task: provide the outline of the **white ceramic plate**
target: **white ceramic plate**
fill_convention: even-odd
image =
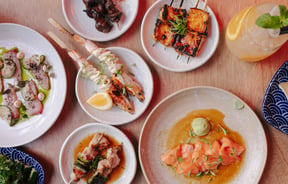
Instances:
[[[148,183],[191,183],[191,180],[176,174],[164,164],[161,163],[161,155],[167,150],[166,146],[167,132],[177,121],[185,116],[191,111],[201,109],[216,109],[220,111],[225,115],[224,122],[229,128],[238,132],[244,139],[246,146],[244,162],[238,174],[231,182],[233,184],[251,184],[258,183],[265,166],[267,155],[267,144],[265,134],[261,123],[256,115],[247,104],[236,96],[226,91],[217,88],[201,86],[181,90],[169,96],[160,102],[150,113],[146,120],[140,136],[139,151],[140,163],[146,179]],[[234,106],[235,100],[242,102],[244,104],[244,108],[239,110],[235,109]]]
[[[108,41],[114,39],[118,37],[127,31],[134,21],[138,12],[139,0],[127,0],[119,2],[119,9],[124,13],[119,23],[119,27],[114,23],[112,30],[108,33],[103,33],[98,31],[95,27],[95,20],[88,17],[84,11],[86,7],[82,0],[62,0],[62,7],[65,19],[71,28],[78,34],[88,39],[96,41]]]
[[[181,56],[177,59],[178,55],[174,49],[166,47],[160,43],[155,44],[152,38],[157,17],[159,13],[160,8],[165,4],[170,4],[170,0],[158,0],[150,7],[146,13],[142,22],[141,29],[141,42],[144,49],[146,53],[153,62],[159,66],[167,70],[177,72],[183,72],[192,70],[199,67],[209,60],[214,53],[218,44],[219,40],[219,27],[215,16],[212,10],[208,6],[206,11],[210,14],[210,18],[207,31],[208,31],[208,37],[206,38],[198,56],[196,57],[190,57],[188,62],[188,56]],[[184,1],[182,8],[188,9],[195,6],[195,0],[189,1]],[[180,0],[175,0],[173,4],[174,7],[178,7],[180,3]],[[200,0],[198,8],[202,8],[204,3]]]
[[[123,184],[131,183],[135,175],[137,167],[136,155],[133,146],[130,141],[122,131],[112,126],[93,122],[84,125],[78,128],[71,133],[65,140],[60,152],[59,161],[60,172],[65,183],[69,183],[69,178],[72,171],[74,160],[74,150],[77,145],[86,137],[94,133],[103,133],[114,138],[119,142],[123,143],[123,147],[125,158],[125,169],[121,176],[116,180],[112,183]],[[79,184],[83,184],[87,182],[80,180]]]
[[[81,72],[79,70],[76,80],[76,92],[77,98],[80,104],[83,109],[89,116],[98,121],[104,123],[114,125],[118,125],[127,123],[132,121],[139,117],[147,108],[151,100],[153,93],[153,80],[152,75],[149,68],[143,59],[139,55],[132,51],[128,49],[119,47],[110,47],[109,50],[113,51],[129,69],[135,76],[137,80],[142,86],[144,90],[145,99],[143,102],[139,102],[137,98],[132,96],[128,97],[133,101],[135,108],[135,114],[130,114],[127,112],[122,111],[122,110],[115,106],[111,109],[107,111],[103,111],[95,109],[86,102],[88,98],[92,96],[97,90],[96,86],[94,82],[86,78],[82,77]]]
[[[58,117],[63,107],[66,95],[66,86],[67,86],[65,70],[60,57],[57,52],[51,44],[41,35],[37,32],[29,28],[20,25],[7,23],[2,23],[0,26],[0,47],[4,47],[8,48],[17,47],[26,54],[27,58],[33,54],[44,54],[47,60],[52,66],[52,70],[55,76],[50,78],[51,85],[51,89],[47,101],[45,102],[43,111],[41,115],[36,115],[23,122],[22,121],[12,127],[9,127],[6,122],[0,121],[0,146],[5,147],[13,147],[23,145],[32,141],[39,137],[47,131],[54,123]]]

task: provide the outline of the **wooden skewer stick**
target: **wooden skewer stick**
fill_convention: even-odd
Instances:
[[[70,53],[77,53],[76,51],[68,47],[60,38],[56,36],[53,32],[50,31],[46,33],[50,36],[50,38],[56,42],[56,44],[57,44],[68,53],[69,57],[70,56],[71,58]],[[79,62],[77,62],[78,66],[81,67],[81,63]]]
[[[171,0],[170,5],[171,7],[173,4],[174,0]]]
[[[68,36],[82,45],[85,45],[85,39],[77,35],[72,32],[71,32],[66,29],[61,25],[53,19],[51,18],[49,18],[48,21],[52,25],[61,32],[68,35]]]
[[[194,6],[196,9],[198,7],[199,1],[200,0],[196,0],[196,2]]]
[[[183,4],[184,0],[181,0],[179,8],[181,8]]]
[[[56,36],[53,32],[50,31],[46,33],[50,36],[50,38],[56,42],[61,48],[66,50],[67,51],[71,50],[63,41],[59,39],[60,38]]]
[[[205,0],[203,8],[204,11],[207,7],[207,4],[208,0]]]
[[[53,19],[52,18],[48,18],[48,22],[50,23],[60,31],[63,33],[68,34],[71,36],[72,36],[75,34],[71,32],[66,29]]]

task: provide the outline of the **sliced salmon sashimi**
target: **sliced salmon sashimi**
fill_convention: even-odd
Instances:
[[[174,168],[178,174],[188,175],[193,174],[197,174],[202,172],[215,170],[220,165],[228,165],[241,160],[240,155],[245,151],[245,147],[235,142],[228,137],[224,137],[219,140],[215,140],[214,142],[210,143],[204,140],[199,139],[195,144],[185,143],[187,144],[181,144],[170,150],[161,157],[161,159],[165,164]]]

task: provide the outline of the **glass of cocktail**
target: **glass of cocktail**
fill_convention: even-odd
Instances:
[[[247,61],[259,61],[271,55],[277,51],[288,39],[288,34],[283,34],[285,29],[286,24],[284,21],[288,15],[285,6],[280,6],[276,4],[272,3],[263,3],[261,4],[252,6],[244,9],[239,12],[232,18],[228,24],[225,37],[227,46],[233,54],[242,60]],[[274,23],[272,26],[271,20],[273,19]]]

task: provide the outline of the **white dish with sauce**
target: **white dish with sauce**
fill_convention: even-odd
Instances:
[[[148,116],[141,132],[139,143],[139,154],[140,162],[145,178],[148,183],[190,183],[193,181],[175,173],[163,163],[161,161],[161,155],[167,151],[166,144],[171,127],[190,112],[194,110],[205,109],[216,109],[225,115],[224,120],[225,124],[232,130],[236,131],[243,137],[246,147],[244,160],[238,174],[228,183],[235,184],[251,184],[258,183],[264,169],[267,157],[267,143],[264,130],[260,121],[251,108],[244,102],[236,96],[224,90],[212,87],[201,86],[199,87],[194,87],[181,90],[167,97],[158,104],[151,112]],[[243,108],[240,108],[239,104],[243,104]]]
[[[54,73],[54,77],[51,77],[50,80],[51,88],[47,100],[44,104],[44,106],[42,114],[36,115],[31,117],[27,120],[20,121],[19,123],[12,127],[11,127],[4,121],[0,120],[0,147],[14,147],[23,145],[28,143],[36,139],[46,132],[54,123],[57,119],[61,112],[65,101],[67,84],[65,70],[60,57],[55,49],[42,35],[35,31],[27,27],[18,24],[6,23],[0,23],[0,47],[5,47],[8,49],[13,47],[17,47],[21,51],[25,52],[26,58],[34,54],[44,54],[48,62],[52,67],[52,72]]]
[[[110,50],[118,56],[131,73],[133,73],[138,82],[143,86],[145,99],[142,103],[135,97],[130,95],[129,99],[133,101],[135,109],[134,114],[130,114],[126,112],[115,106],[111,109],[106,111],[96,109],[87,103],[87,99],[97,92],[101,91],[97,87],[97,85],[93,81],[82,76],[80,69],[76,78],[76,94],[78,101],[83,109],[90,117],[99,122],[112,125],[119,125],[131,122],[141,116],[147,108],[152,98],[153,92],[153,78],[149,68],[145,61],[136,53],[129,49],[118,47],[111,47],[107,50]],[[90,62],[96,62],[93,64],[97,64],[97,60],[91,59]]]
[[[115,180],[111,183],[124,184],[131,183],[136,173],[137,165],[136,156],[134,148],[132,144],[125,134],[120,130],[112,126],[98,123],[96,122],[92,122],[84,125],[74,130],[66,139],[63,144],[60,151],[59,160],[59,165],[60,171],[63,181],[67,184],[69,183],[69,178],[72,171],[74,160],[74,151],[77,146],[83,139],[92,134],[99,133],[103,133],[108,136],[114,138],[117,142],[122,143],[122,147],[124,152],[125,162],[125,166],[124,170],[120,176]],[[77,184],[85,184],[86,182],[81,179]]]

